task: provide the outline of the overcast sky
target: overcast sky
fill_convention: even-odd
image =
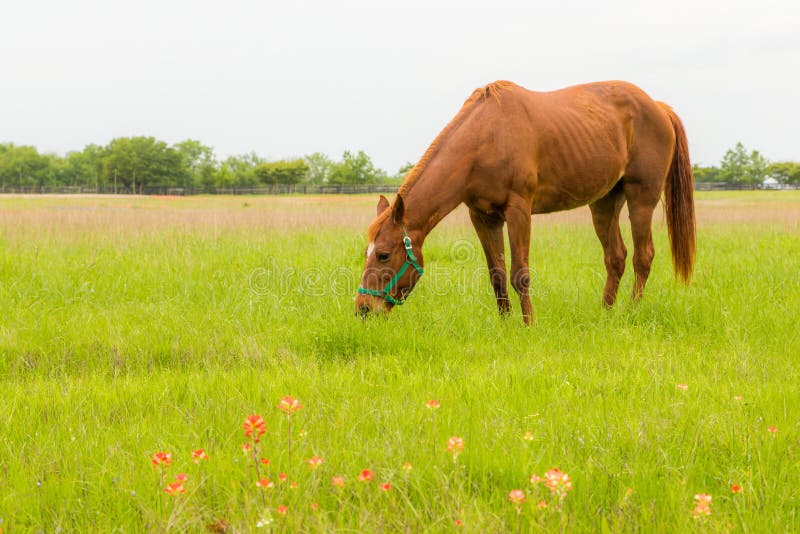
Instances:
[[[150,135],[171,143],[193,137],[214,148],[218,157],[252,151],[273,160],[320,151],[338,159],[345,149],[366,151],[379,166],[392,173],[406,161],[416,161],[474,88],[497,79],[508,79],[534,90],[548,90],[588,81],[620,78],[638,84],[653,97],[670,103],[686,123],[694,162],[716,165],[726,150],[740,140],[772,160],[800,159],[800,1],[613,1],[408,1],[394,3],[373,1],[257,1],[145,0],[127,1],[3,0],[0,6],[0,141],[34,145],[41,150],[62,153],[93,143],[104,145],[117,136]]]

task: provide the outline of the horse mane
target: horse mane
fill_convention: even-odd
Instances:
[[[397,196],[404,196],[419,179],[432,158],[438,153],[443,139],[464,121],[469,111],[473,109],[476,104],[490,98],[494,98],[499,104],[502,91],[515,85],[512,81],[500,80],[474,90],[461,107],[459,111],[454,117],[437,136],[413,168],[409,171],[397,192]],[[390,216],[391,206],[373,220],[368,229],[367,233],[369,241],[373,241],[382,223]]]

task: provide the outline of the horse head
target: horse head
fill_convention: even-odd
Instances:
[[[374,312],[388,312],[396,305],[402,305],[423,273],[423,262],[420,239],[414,240],[415,235],[408,232],[404,223],[404,214],[405,208],[402,196],[398,196],[392,206],[382,194],[377,206],[377,216],[368,229],[368,237],[369,243],[365,253],[366,261],[355,305],[356,314],[363,317]]]

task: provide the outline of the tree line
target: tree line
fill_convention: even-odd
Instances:
[[[81,186],[105,192],[130,191],[139,192],[155,188],[178,188],[200,192],[213,192],[218,189],[254,188],[276,184],[289,185],[301,184],[318,185],[389,184],[400,183],[412,164],[406,164],[394,174],[389,174],[375,166],[369,156],[363,151],[345,151],[340,160],[333,160],[321,152],[290,160],[268,161],[253,152],[220,160],[215,157],[213,149],[196,140],[188,140],[171,145],[149,136],[115,138],[105,146],[90,144],[80,151],[69,152],[64,157],[54,154],[42,154],[34,147],[0,143],[0,188]]]
[[[712,183],[725,183],[748,187],[756,188],[764,184],[766,180],[774,180],[774,184],[789,185],[800,185],[800,163],[791,161],[777,162],[770,162],[757,150],[749,150],[740,142],[733,148],[728,150],[718,166],[694,166],[695,182]]]
[[[53,154],[42,154],[34,147],[0,143],[0,192],[6,188],[55,187],[81,186],[104,192],[132,191],[139,192],[154,188],[167,189],[177,188],[195,192],[255,188],[273,185],[346,185],[399,184],[412,166],[409,162],[392,175],[376,167],[367,153],[345,151],[340,160],[333,160],[324,154],[316,153],[290,160],[268,161],[253,152],[220,160],[215,157],[213,149],[196,140],[188,140],[171,145],[151,137],[118,137],[104,146],[90,144],[80,151],[69,152],[63,157]],[[741,142],[727,152],[718,166],[694,166],[695,182],[724,183],[756,188],[770,178],[777,184],[800,185],[800,162],[770,162],[757,150],[747,150]]]

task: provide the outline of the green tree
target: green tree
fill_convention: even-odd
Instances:
[[[316,151],[315,153],[308,155],[304,158],[305,162],[308,167],[307,179],[309,183],[322,185],[328,183],[330,178],[330,174],[333,163],[325,154]]]
[[[135,137],[131,138],[119,138],[112,140],[103,152],[102,161],[102,175],[105,182],[121,184],[130,189],[141,192],[146,187],[174,187],[183,183],[186,175],[183,159],[180,153],[163,142],[151,137]]]
[[[99,187],[99,182],[101,167],[101,159],[103,148],[97,145],[91,144],[85,147],[82,151],[77,151],[69,152],[66,157],[63,169],[61,173],[64,185],[78,186],[92,186]]]
[[[386,179],[385,172],[376,168],[367,154],[362,151],[355,154],[349,151],[345,151],[341,161],[333,164],[330,171],[329,182],[335,184],[374,184]]]
[[[17,146],[13,144],[5,144],[0,152],[0,184],[7,186],[32,186],[57,185],[58,158],[51,155],[41,155],[35,147],[29,146]]]
[[[185,188],[198,187],[202,187],[206,189],[213,189],[218,177],[217,176],[219,165],[215,159],[212,148],[202,144],[200,141],[190,139],[173,145],[174,149],[180,154],[185,173],[184,179],[180,185]]]
[[[712,166],[708,167],[698,166],[693,166],[693,171],[694,177],[696,182],[717,182],[722,181],[720,169],[717,167]]]
[[[303,159],[288,161],[266,162],[258,164],[254,167],[253,171],[259,182],[267,184],[296,184],[301,182],[307,175],[309,168]]]
[[[748,153],[741,141],[734,148],[727,151],[721,163],[720,170],[720,175],[724,181],[749,185],[754,188],[763,182],[767,174],[766,173],[768,162],[756,149]]]
[[[800,163],[794,162],[776,162],[768,165],[767,170],[767,174],[782,184],[800,184]]]
[[[257,179],[253,171],[255,167],[263,161],[254,151],[240,156],[231,156],[224,160],[220,169],[220,174],[225,177],[219,181],[230,184],[229,187],[252,187],[258,184]]]

